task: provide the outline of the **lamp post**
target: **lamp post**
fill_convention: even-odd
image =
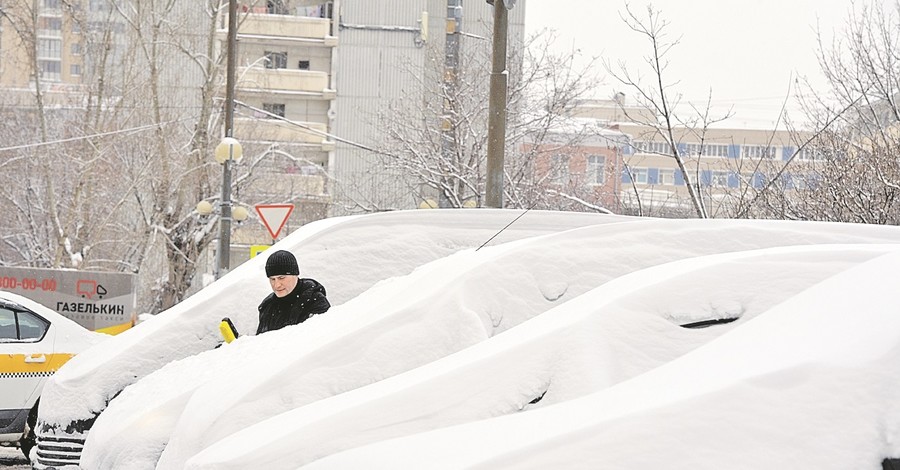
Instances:
[[[231,221],[233,220],[240,224],[249,217],[249,211],[244,207],[239,205],[232,208],[233,205],[229,198],[227,204],[220,202],[219,207],[220,227],[227,227],[226,236],[224,243],[221,233],[219,240],[219,252],[217,258],[217,266],[215,274],[216,279],[225,274],[221,269],[222,258],[221,253],[223,248],[227,247],[226,254],[224,261],[227,272],[227,267],[229,262],[230,246],[230,233]],[[214,212],[215,208],[213,204],[205,200],[201,200],[196,206],[196,211],[203,221]],[[240,150],[229,149],[232,155],[240,155]],[[228,151],[223,154],[228,155]],[[241,144],[235,144],[239,147]]]
[[[233,138],[234,102],[236,62],[237,10],[237,0],[229,0],[228,15],[227,48],[225,113],[225,137],[216,148],[215,153],[216,160],[223,164],[223,176],[220,207],[220,227],[216,274],[214,279],[218,279],[227,273],[230,268],[230,235],[232,218],[230,193],[231,185],[231,164],[242,157],[242,149],[238,141]]]
[[[218,279],[227,273],[230,268],[230,239],[232,215],[231,186],[231,163],[239,160],[242,156],[242,146],[237,140],[231,137],[226,137],[216,146],[215,153],[216,161],[223,165],[223,181],[220,200],[219,243],[217,259],[217,267],[214,278]]]

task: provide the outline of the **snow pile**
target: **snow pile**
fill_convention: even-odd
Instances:
[[[170,362],[213,349],[222,340],[217,326],[222,317],[230,317],[242,333],[256,331],[257,305],[270,291],[264,272],[265,256],[259,256],[243,264],[193,296],[133,328],[73,358],[44,386],[39,417],[41,424],[52,429],[65,429],[72,421],[93,419],[124,388]],[[383,279],[408,274],[416,267],[462,249],[480,246],[521,213],[520,211],[486,209],[458,211],[406,211],[326,219],[301,227],[272,248],[292,251],[297,256],[303,275],[317,279],[325,285],[332,305],[338,305],[356,296]],[[632,219],[603,215],[531,211],[492,240],[493,244],[581,226]]]
[[[760,221],[675,221],[644,219],[638,222],[604,224],[520,241],[478,251],[469,250],[424,266],[406,277],[384,281],[358,297],[307,323],[258,337],[248,337],[223,348],[169,365],[128,388],[99,418],[87,441],[82,463],[85,468],[107,468],[126,461],[138,467],[153,467],[160,456],[159,468],[181,468],[187,460],[218,441],[266,419],[421,366],[507,331],[501,338],[517,329],[524,321],[621,276],[662,263],[708,254],[787,245],[897,242],[897,228],[868,226]],[[566,400],[609,385],[666,361],[698,344],[693,343],[629,366],[631,371],[603,378],[578,372],[578,366],[555,377],[568,377],[559,394],[547,392],[547,403]],[[706,297],[711,303],[697,305],[684,298],[672,304],[685,306],[652,317],[674,329],[673,321],[720,317],[754,309],[752,290],[737,296],[722,293]],[[495,416],[523,407],[548,389],[545,382],[522,380],[525,386],[512,401],[475,412]],[[575,348],[589,353],[575,358],[589,365],[609,352]],[[567,361],[541,363],[540,368],[553,370]],[[625,351],[636,337],[624,337],[619,351]],[[797,290],[803,285],[785,281],[785,287]],[[582,336],[578,341],[591,345],[593,336]],[[462,401],[466,385],[456,385]],[[714,274],[705,279],[721,283]],[[565,349],[556,355],[575,354]],[[535,375],[526,367],[523,376]],[[434,421],[428,427],[447,425]],[[756,276],[760,283],[767,275]]]
[[[373,442],[564,402],[614,385],[666,363],[736,327],[800,291],[847,268],[899,247],[853,245],[844,247],[820,246],[733,253],[694,258],[639,271],[616,279],[503,334],[438,361],[381,382],[286,412],[222,439],[190,459],[185,468],[294,468],[329,454]],[[673,316],[705,317],[716,316],[708,310],[729,304],[733,298],[745,299],[739,322],[696,330],[679,327]],[[697,289],[716,278],[718,290]]]
[[[900,250],[896,250],[827,278],[694,351],[618,385],[578,398],[537,410],[450,427],[359,447],[323,458],[303,468],[319,470],[353,468],[457,468],[510,469],[539,468],[596,469],[647,468],[696,469],[741,468],[815,468],[819,469],[878,468],[883,457],[900,455],[900,412],[895,395],[900,383],[900,309],[894,299],[896,286],[900,283]]]

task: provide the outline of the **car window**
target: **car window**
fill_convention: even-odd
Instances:
[[[16,324],[15,313],[11,310],[0,307],[0,342],[7,342],[19,339],[18,338]]]
[[[42,318],[30,312],[25,311],[21,311],[17,313],[19,328],[19,340],[38,340],[43,337],[49,326],[48,322]]]
[[[37,315],[29,311],[16,311],[0,307],[0,342],[6,342],[27,341],[31,342],[40,340],[45,334],[49,327],[49,322]]]

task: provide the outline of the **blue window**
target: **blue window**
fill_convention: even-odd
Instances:
[[[728,179],[727,184],[729,188],[736,188],[740,187],[740,181],[739,174],[735,172],[730,172],[728,176]]]
[[[784,146],[783,149],[782,157],[784,161],[788,161],[793,155],[795,152],[795,150],[793,146]]]
[[[752,178],[752,184],[753,188],[758,189],[762,189],[765,184],[765,178],[763,174],[758,172],[754,172]]]
[[[782,181],[784,185],[784,188],[788,190],[793,189],[794,189],[794,180],[793,176],[789,173],[786,173],[782,175]]]

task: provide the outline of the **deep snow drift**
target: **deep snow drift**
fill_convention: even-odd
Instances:
[[[461,250],[480,246],[496,235],[489,245],[581,226],[631,219],[590,214],[531,211],[497,236],[503,227],[520,215],[522,211],[488,210],[455,211],[407,211],[325,219],[302,227],[280,241],[275,248],[291,250],[298,257],[302,275],[315,278],[325,285],[332,305],[338,305],[353,298],[381,280],[407,274],[418,266]],[[125,387],[170,362],[211,350],[221,340],[217,325],[222,317],[229,316],[241,332],[256,331],[258,302],[270,292],[264,273],[265,256],[260,256],[245,263],[191,297],[131,329],[77,356],[47,382],[42,395],[39,419],[41,425],[60,430],[77,420],[89,420],[105,409],[110,400]]]
[[[356,448],[323,458],[303,468],[315,469],[448,468],[507,469],[553,468],[618,469],[668,468],[673,469],[812,469],[880,468],[883,457],[900,455],[900,410],[895,395],[900,383],[900,310],[894,298],[900,279],[900,250],[896,250],[844,270],[804,290],[747,322],[688,354],[611,388],[541,409],[436,430]]]
[[[137,468],[161,468],[245,466],[247,462],[263,462],[271,468],[291,468],[355,446],[438,428],[501,415],[527,416],[621,387],[724,334],[742,330],[757,315],[763,315],[807,289],[892,249],[873,245],[900,241],[896,227],[765,221],[613,219],[597,217],[607,223],[455,254],[430,262],[406,276],[389,279],[307,323],[257,337],[245,337],[225,347],[171,363],[128,387],[100,416],[88,438],[82,462],[84,468],[111,468],[126,462]],[[700,330],[684,330],[679,323],[740,316],[736,322]],[[343,436],[322,447],[296,445],[318,435]],[[693,259],[708,268],[664,268],[661,264]],[[330,269],[352,271],[352,266],[332,255]],[[392,464],[376,447],[364,459]],[[714,253],[736,253],[734,259],[696,258]],[[747,250],[788,246],[799,248],[747,254]],[[382,231],[370,230],[371,237],[390,237],[391,226]],[[401,465],[428,467],[434,463],[426,459]],[[677,269],[665,282],[657,276],[666,269]],[[480,463],[446,460],[451,467]],[[264,281],[261,261],[252,275]],[[373,411],[368,401],[379,402],[383,411]],[[294,413],[311,421],[297,424]],[[808,254],[801,245],[819,245]],[[509,211],[496,211],[510,220]],[[202,296],[220,281],[196,295]]]

